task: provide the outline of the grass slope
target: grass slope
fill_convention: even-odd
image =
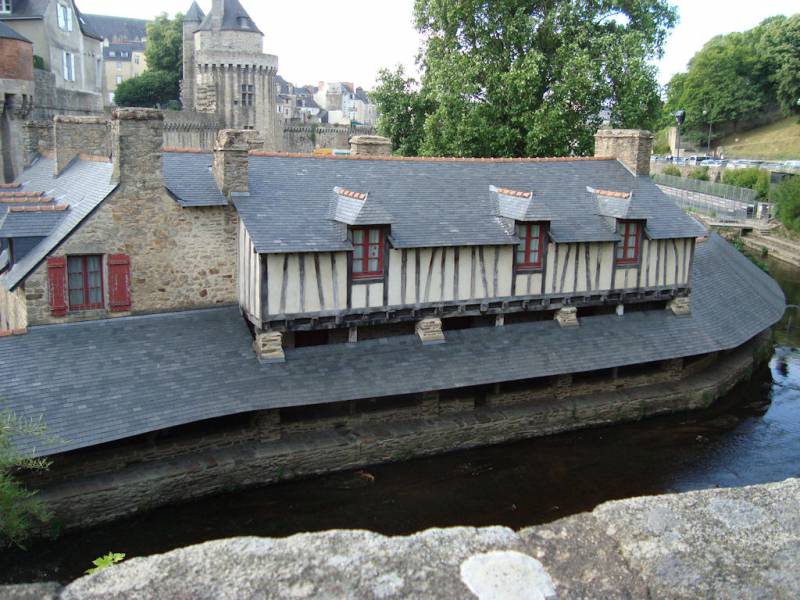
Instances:
[[[730,135],[719,142],[726,158],[746,158],[776,160],[800,160],[800,119],[795,115],[755,129]]]

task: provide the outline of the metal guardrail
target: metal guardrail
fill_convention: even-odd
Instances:
[[[741,222],[756,219],[756,208],[754,204],[732,200],[720,197],[682,189],[659,185],[660,189],[668,195],[684,210],[702,214],[722,222]],[[765,212],[766,217],[769,212]]]
[[[754,205],[757,201],[757,194],[754,190],[730,185],[661,174],[653,174],[652,177],[657,184],[679,189],[705,194],[743,203]]]

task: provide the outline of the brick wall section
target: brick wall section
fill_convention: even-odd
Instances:
[[[33,44],[21,40],[9,39],[4,38],[0,40],[0,79],[17,79],[33,81]]]
[[[107,158],[111,157],[110,144],[110,123],[106,118],[89,116],[84,117],[59,115],[54,118],[55,171],[58,175],[75,157],[82,154]]]
[[[131,260],[131,295],[133,311],[138,313],[206,307],[236,303],[235,265],[238,220],[233,207],[182,208],[165,191],[161,174],[161,142],[163,134],[161,112],[144,109],[117,109],[112,120],[115,172],[120,186],[52,255],[65,256],[71,254],[128,254]],[[104,310],[74,312],[60,319],[50,315],[47,293],[47,268],[43,264],[30,276],[25,286],[30,324],[49,323],[123,316],[127,313],[108,313]]]
[[[611,157],[616,158],[638,176],[650,176],[650,159],[652,148],[653,136],[649,131],[641,130],[621,130],[610,129],[606,130],[599,130],[595,136],[595,157]]]

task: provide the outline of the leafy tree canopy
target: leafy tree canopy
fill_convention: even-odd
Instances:
[[[771,199],[775,204],[778,212],[778,217],[785,226],[791,230],[800,233],[800,176],[794,176],[783,181],[772,190]]]
[[[687,110],[685,128],[689,134],[707,130],[709,124],[734,123],[780,106],[785,113],[800,111],[800,13],[790,18],[779,16],[769,18],[753,29],[712,38],[690,61],[687,71],[675,75],[668,84],[664,125],[673,125],[671,114],[680,109]]]
[[[419,60],[423,74],[419,90],[399,72],[384,73],[374,96],[384,117],[381,130],[401,135],[393,140],[399,152],[454,156],[530,156],[584,154],[592,151],[594,134],[606,114],[614,127],[651,127],[661,111],[655,69],[648,61],[661,55],[666,36],[676,21],[676,13],[666,0],[597,0],[589,3],[569,0],[461,0],[415,0],[416,27],[424,39]]]
[[[177,13],[174,19],[170,19],[166,13],[163,13],[152,22],[147,24],[147,42],[145,50],[145,54],[148,70],[162,71],[175,74],[179,81],[182,73],[182,35],[183,17],[182,13]]]
[[[116,89],[114,99],[115,104],[119,106],[138,107],[162,107],[175,100],[178,87],[178,79],[177,74],[147,69],[148,70],[139,75],[123,81]]]

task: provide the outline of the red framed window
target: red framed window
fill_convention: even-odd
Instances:
[[[627,221],[618,221],[618,232],[622,241],[618,243],[616,251],[616,260],[617,264],[636,264],[639,259],[640,231],[640,224],[635,222]]]
[[[352,276],[354,280],[378,278],[383,277],[384,253],[384,234],[380,228],[353,228],[352,233],[354,249],[352,263]]]
[[[541,268],[544,246],[544,229],[540,224],[522,223],[517,223],[517,235],[520,240],[517,250],[517,255],[516,264],[518,269],[536,269]]]
[[[68,297],[70,310],[81,310],[103,308],[104,302],[102,267],[102,257],[98,255],[88,255],[86,256],[70,256],[67,260]]]

